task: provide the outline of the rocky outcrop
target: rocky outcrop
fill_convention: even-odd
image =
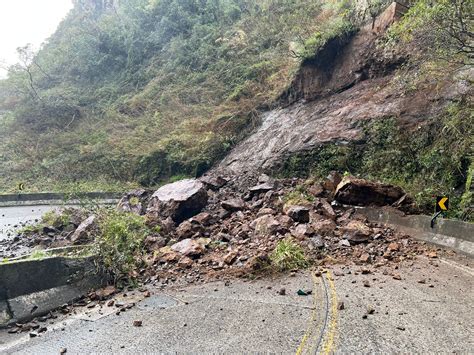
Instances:
[[[187,179],[163,186],[154,193],[151,198],[147,210],[147,215],[152,218],[165,219],[169,217],[175,222],[179,224],[186,219],[198,214],[206,206],[208,199],[208,195],[203,183],[194,179]]]

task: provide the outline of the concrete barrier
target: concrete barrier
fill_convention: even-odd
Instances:
[[[469,255],[474,256],[474,224],[460,221],[438,218],[433,228],[431,228],[431,216],[421,215],[405,215],[400,211],[390,208],[362,208],[357,209],[371,221],[385,223],[397,227],[397,229],[416,238],[435,244],[453,249]]]
[[[89,193],[76,193],[72,194],[64,193],[32,193],[6,194],[0,195],[0,207],[24,205],[40,205],[57,204],[65,202],[69,204],[79,204],[83,201],[94,200],[99,200],[103,204],[114,204],[118,202],[122,195],[122,193],[96,192],[91,192]]]
[[[0,264],[0,327],[4,327],[11,323],[27,321],[35,317],[43,315],[54,309],[79,298],[93,288],[99,287],[107,283],[107,278],[97,265],[95,257],[77,258],[69,258],[56,256],[39,260],[27,259]]]

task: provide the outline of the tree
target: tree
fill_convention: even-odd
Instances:
[[[472,66],[474,58],[474,2],[467,0],[439,0],[435,1],[427,0],[418,0],[409,10],[401,22],[391,28],[390,32],[392,38],[399,38],[406,41],[414,41],[421,47],[431,49],[431,54],[438,58],[448,61]]]

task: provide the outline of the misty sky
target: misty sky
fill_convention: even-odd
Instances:
[[[12,64],[17,63],[16,48],[31,43],[33,44],[35,49],[54,32],[60,22],[72,7],[72,0],[0,0],[0,63]],[[5,77],[6,72],[0,68],[0,77]]]

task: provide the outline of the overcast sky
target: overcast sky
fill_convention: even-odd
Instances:
[[[0,0],[0,63],[12,64],[17,63],[16,48],[31,43],[36,50],[43,41],[49,37],[55,30],[60,22],[72,7],[72,0]],[[5,77],[5,71],[0,68],[0,77]]]

